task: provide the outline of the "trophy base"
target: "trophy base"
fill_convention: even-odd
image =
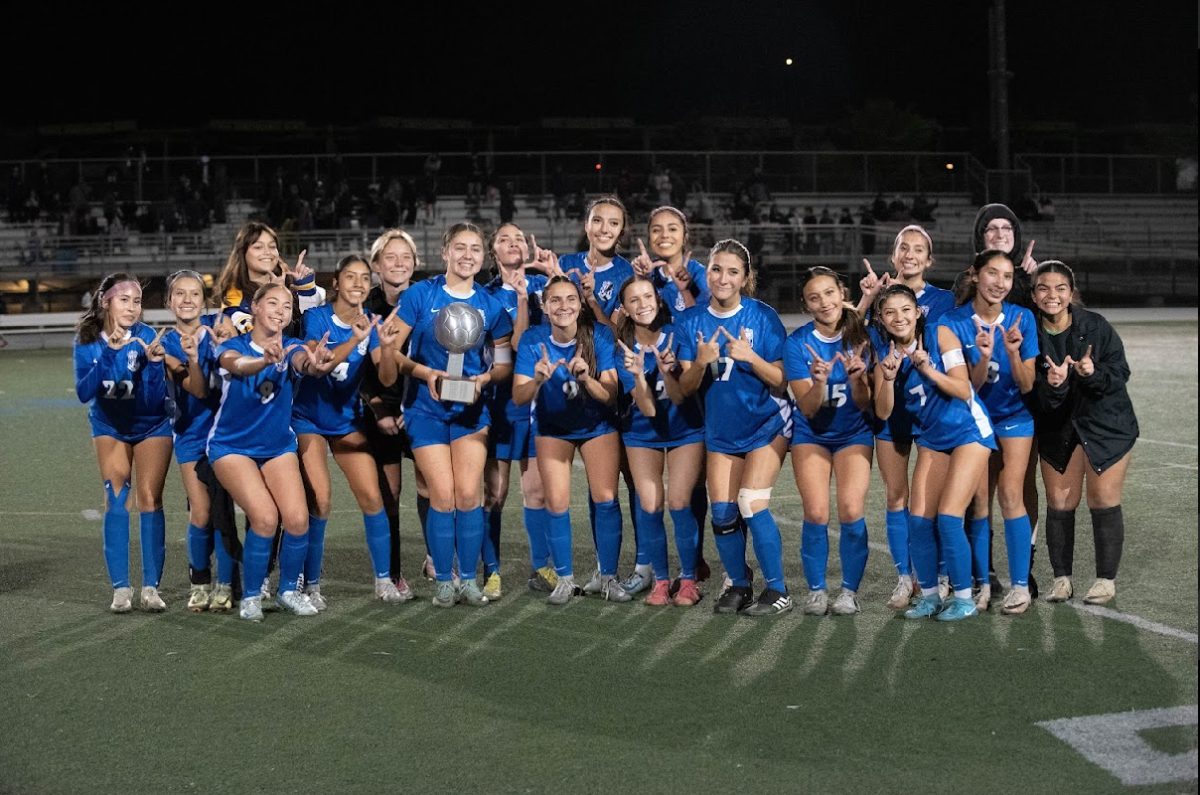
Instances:
[[[441,401],[454,402],[467,404],[475,402],[476,390],[475,381],[442,377],[439,382],[439,392]]]

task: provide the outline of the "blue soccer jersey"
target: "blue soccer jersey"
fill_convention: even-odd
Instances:
[[[686,304],[678,286],[662,267],[653,270],[650,275],[656,288],[674,317],[678,317],[682,312],[691,307]],[[691,282],[687,287],[694,297],[693,306],[703,306],[709,303],[710,295],[707,285],[707,274],[704,265],[692,258],[686,265]]]
[[[505,307],[484,289],[472,285],[468,297],[457,296],[447,291],[445,275],[441,274],[413,285],[401,294],[398,317],[412,329],[409,339],[409,357],[415,362],[440,371],[447,371],[449,354],[435,339],[434,320],[443,307],[456,302],[468,303],[482,315],[484,332],[478,345],[464,353],[463,377],[480,375],[490,368],[490,349],[495,341],[511,335],[512,325]],[[405,399],[405,410],[414,409],[429,417],[440,420],[473,423],[482,418],[487,403],[482,400],[472,404],[434,401],[425,380],[409,379],[409,389]]]
[[[103,333],[92,343],[75,343],[73,355],[77,396],[81,402],[90,403],[89,416],[94,436],[113,436],[127,442],[133,442],[150,435],[169,433],[170,414],[164,364],[148,361],[145,347],[132,338],[136,337],[148,345],[156,338],[156,332],[144,323],[138,322],[132,327],[120,348],[115,349],[109,345],[107,335]]]
[[[754,374],[751,365],[726,356],[728,339],[717,330],[724,327],[735,338],[745,332],[757,355],[768,362],[782,361],[786,331],[777,313],[768,304],[743,296],[738,307],[729,313],[718,313],[708,305],[694,307],[684,312],[675,322],[679,361],[695,361],[698,333],[707,341],[715,336],[720,348],[720,357],[708,367],[700,387],[705,417],[705,443],[709,450],[731,454],[748,452],[768,444],[783,431],[790,418],[791,404],[785,397],[773,394],[770,388]]]
[[[528,420],[530,415],[530,405],[518,406],[512,402],[512,380],[509,379],[489,386],[488,402],[493,423],[503,417],[509,421]],[[528,297],[529,328],[542,323],[542,314],[540,297],[548,281],[547,277],[540,274],[527,273],[525,278]],[[511,323],[515,325],[518,305],[517,293],[513,288],[503,283],[499,276],[486,285],[488,292],[502,304],[509,317]]]
[[[874,419],[873,429],[878,439],[899,443],[909,443],[917,434],[919,429],[913,416],[907,409],[904,385],[912,365],[910,360],[906,357],[901,360],[896,379],[890,383],[894,392],[892,413],[886,420]],[[874,353],[870,366],[872,370],[888,355],[891,349],[889,336],[874,325],[870,325],[868,332]],[[900,352],[907,353],[915,348],[915,340],[909,348]]]
[[[168,378],[168,387],[174,406],[174,443],[182,464],[196,460],[203,451],[221,396],[221,379],[217,371],[214,340],[210,328],[203,324],[197,332],[196,357],[208,390],[207,396],[203,399],[195,397],[172,378]],[[179,332],[174,327],[165,333],[161,341],[166,353],[187,367],[190,363],[188,354],[183,349]]]
[[[832,444],[843,444],[872,433],[871,414],[858,408],[851,395],[851,387],[843,361],[833,359],[843,348],[841,332],[832,338],[826,338],[817,331],[815,323],[811,322],[791,332],[786,341],[784,351],[785,374],[788,382],[811,378],[812,356],[807,347],[811,347],[824,361],[833,362],[825,387],[820,409],[813,417],[807,417],[798,409],[794,415],[793,444],[811,443]]]
[[[221,401],[208,438],[208,456],[211,462],[227,454],[237,454],[259,459],[270,459],[296,450],[296,437],[291,424],[295,382],[299,377],[291,365],[294,349],[279,363],[267,366],[253,376],[236,376],[218,364],[218,371],[222,379]],[[264,351],[253,342],[251,335],[245,334],[229,340],[218,347],[215,354],[218,360],[225,353],[231,351],[241,356],[261,357]],[[284,349],[302,345],[302,340],[283,336],[281,343]]]
[[[379,348],[377,333],[373,328],[369,336],[358,343],[346,359],[325,376],[303,376],[297,387],[293,409],[294,426],[298,433],[316,433],[324,435],[344,435],[362,427],[363,407],[358,395],[366,365],[371,359],[371,352]],[[331,303],[308,310],[302,317],[304,340],[319,341],[328,332],[327,346],[331,351],[354,337],[353,327],[338,318]]]
[[[937,321],[945,314],[955,308],[955,297],[952,291],[926,283],[925,287],[916,295],[918,308],[925,317],[927,323],[933,323]]]
[[[629,261],[619,255],[615,255],[610,263],[593,272],[587,262],[587,251],[565,255],[559,261],[560,268],[571,277],[574,282],[579,283],[579,275],[570,271],[577,271],[581,274],[594,273],[594,296],[607,317],[611,317],[620,304],[619,291],[624,282],[635,274]]]
[[[636,380],[624,367],[618,366],[618,373],[622,390],[622,438],[627,446],[665,448],[703,441],[704,435],[703,413],[696,395],[687,396],[682,404],[676,406],[668,395],[654,355],[647,347],[642,364],[647,383],[655,399],[656,412],[654,417],[647,417],[642,413],[632,395]],[[662,327],[655,345],[661,352],[670,341],[676,353],[680,347],[672,325]],[[641,343],[635,343],[634,350],[643,350]]]
[[[1012,367],[1004,341],[1006,330],[1016,322],[1023,338],[1020,348],[1021,360],[1038,357],[1039,349],[1036,324],[1031,310],[1003,301],[1000,314],[992,325],[993,343],[992,353],[985,382],[977,392],[986,407],[993,422],[1009,420],[1017,422],[1032,422],[1032,417],[1012,376]],[[976,346],[975,314],[972,304],[968,303],[945,314],[939,324],[948,326],[963,343],[964,353],[969,366],[974,366],[980,361],[981,355]]]
[[[573,440],[593,438],[616,430],[614,414],[610,407],[594,399],[587,391],[568,371],[565,365],[556,368],[550,378],[541,385],[534,399],[534,418],[538,435],[551,436]],[[551,327],[546,323],[525,331],[520,341],[514,373],[533,378],[544,346],[551,361],[564,360],[568,363],[576,354],[576,342],[562,343],[553,340]],[[615,354],[616,342],[606,327],[595,325],[593,338],[597,378],[606,371],[617,369]]]
[[[914,418],[918,429],[917,444],[933,450],[946,451],[974,441],[995,450],[994,433],[985,408],[972,389],[969,401],[947,396],[930,380],[926,378],[906,359],[897,377],[898,391],[903,391],[904,410]],[[924,347],[934,368],[939,372],[945,373],[938,337],[938,327],[926,327]]]

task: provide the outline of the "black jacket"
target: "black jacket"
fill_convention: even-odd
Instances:
[[[1072,307],[1070,328],[1058,335],[1049,335],[1039,322],[1039,354],[1035,379],[1035,428],[1040,456],[1059,472],[1065,471],[1078,438],[1093,469],[1100,473],[1119,460],[1132,448],[1139,433],[1138,423],[1126,387],[1130,374],[1121,339],[1106,319],[1094,312],[1078,307]],[[1067,354],[1077,361],[1084,356],[1090,344],[1095,369],[1091,376],[1083,379],[1071,368],[1066,381],[1058,387],[1051,387],[1046,378],[1047,355],[1060,364]]]
[[[991,221],[998,218],[1008,220],[1013,228],[1013,248],[1007,253],[1014,263],[1014,281],[1008,300],[1020,306],[1034,310],[1032,299],[1032,282],[1030,276],[1021,268],[1025,253],[1020,221],[1010,208],[1003,204],[993,203],[981,207],[974,221],[972,243],[974,252],[978,254],[985,250],[984,230]]]
[[[399,376],[391,387],[384,387],[379,381],[377,369],[369,359],[364,362],[364,372],[359,392],[364,403],[375,416],[395,416],[400,414],[407,380],[404,376]],[[395,307],[388,303],[382,287],[377,285],[370,290],[364,302],[364,306],[369,312],[385,319]],[[379,397],[382,405],[378,411],[370,406],[370,399]]]

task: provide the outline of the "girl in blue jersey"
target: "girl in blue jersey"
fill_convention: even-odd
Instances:
[[[428,539],[438,582],[433,604],[450,608],[460,599],[475,607],[489,603],[475,580],[485,531],[480,483],[487,456],[487,429],[491,418],[484,395],[489,384],[507,379],[513,366],[510,340],[512,325],[503,306],[487,292],[473,282],[485,259],[484,233],[471,223],[452,225],[443,236],[442,256],[446,266],[446,273],[415,284],[402,294],[397,317],[392,321],[397,331],[392,347],[404,373],[413,379],[405,403],[405,415],[416,465],[425,473],[439,473],[427,481],[430,489]],[[483,330],[479,344],[464,353],[463,374],[475,384],[474,399],[467,404],[440,400],[440,380],[448,377],[449,352],[435,339],[434,321],[443,307],[456,302],[466,303],[481,314]],[[452,581],[452,569],[456,553],[462,580],[457,592]],[[407,357],[398,352],[408,342]]]
[[[633,510],[638,513],[639,546],[644,549],[653,568],[654,585],[644,602],[650,605],[694,606],[701,598],[696,586],[699,530],[691,504],[695,485],[702,472],[704,456],[704,422],[701,408],[695,396],[684,397],[679,387],[674,328],[670,322],[670,313],[650,277],[638,275],[627,280],[620,290],[622,313],[617,325],[618,343],[623,353],[623,367],[618,371],[622,389],[627,401],[622,437],[634,481],[636,498]],[[680,563],[679,586],[671,600],[664,513],[663,465],[670,469],[665,501],[671,513]]]
[[[524,523],[529,538],[531,569],[528,584],[531,589],[544,592],[553,591],[557,577],[549,561],[549,549],[546,534],[547,518],[528,406],[520,406],[512,402],[512,381],[504,381],[493,385],[488,398],[491,423],[488,442],[489,453],[484,476],[484,504],[488,527],[482,546],[485,575],[483,594],[493,601],[503,596],[500,574],[500,538],[503,510],[508,494],[511,466],[514,461],[519,464]],[[517,349],[521,337],[528,328],[541,322],[542,315],[539,297],[547,281],[544,275],[527,272],[525,264],[529,256],[529,246],[523,231],[515,223],[506,223],[497,228],[492,237],[490,252],[495,264],[495,275],[485,288],[505,307],[513,327],[511,346]],[[536,249],[533,264],[548,263],[553,252]]]
[[[909,471],[913,429],[906,414],[897,411],[887,422],[877,422],[875,450],[879,471],[885,487],[886,512],[885,525],[889,548],[898,574],[897,584],[886,604],[893,609],[907,609],[913,592],[912,570],[909,558],[907,532],[909,513]],[[953,292],[927,283],[925,276],[935,263],[932,253],[932,240],[924,228],[917,225],[903,227],[895,238],[891,258],[894,275],[876,276],[868,261],[863,260],[869,274],[861,280],[862,298],[858,306],[860,314],[866,315],[882,289],[893,283],[903,283],[913,291],[917,298],[918,308],[927,323],[935,323],[955,305]],[[872,324],[870,330],[876,356],[881,356],[888,346],[877,324]]]
[[[792,464],[804,511],[801,557],[810,592],[803,610],[808,615],[824,615],[827,609],[838,615],[851,615],[860,612],[857,596],[868,558],[868,535],[864,516],[873,444],[871,394],[867,373],[869,339],[853,306],[845,304],[846,290],[836,273],[825,267],[812,267],[801,278],[802,296],[813,321],[795,330],[787,339],[784,355],[786,374],[797,406],[792,439]],[[839,552],[842,568],[841,593],[830,607],[826,582],[830,504],[829,491],[832,477],[836,478],[840,533]]]
[[[197,476],[197,465],[204,457],[208,434],[220,401],[221,390],[214,354],[218,343],[210,326],[211,316],[204,316],[205,292],[201,276],[193,270],[181,270],[170,275],[166,280],[167,303],[175,318],[175,325],[162,336],[168,387],[175,410],[173,425],[175,454],[187,498],[189,521],[186,538],[191,586],[187,608],[195,613],[209,610],[224,612],[232,609],[232,583],[235,561],[226,548],[223,538],[217,538],[211,521],[209,488]],[[216,586],[212,584],[210,559],[215,551],[217,562]]]
[[[1032,527],[1025,508],[1024,485],[1033,443],[1033,418],[1024,398],[1033,389],[1038,345],[1037,328],[1031,311],[1007,300],[1014,283],[1014,265],[1008,255],[990,249],[977,255],[964,286],[963,305],[943,316],[941,322],[951,328],[964,343],[972,383],[989,414],[1000,449],[977,490],[968,527],[973,552],[974,574],[981,587],[977,602],[980,609],[987,609],[991,594],[989,579],[991,497],[998,496],[1004,522],[1011,586],[1001,606],[1004,614],[1024,614],[1030,605],[1029,573]]]
[[[990,422],[971,385],[962,342],[947,325],[927,326],[912,289],[900,283],[883,288],[876,305],[877,322],[886,334],[887,348],[874,369],[874,400],[876,415],[885,422],[898,410],[913,418],[918,452],[913,476],[908,539],[911,559],[921,587],[921,598],[904,614],[908,618],[936,617],[940,621],[956,621],[978,614],[971,596],[971,552],[964,529],[964,516],[995,443]],[[944,604],[938,595],[938,568],[939,552],[946,564],[954,594]]]
[[[627,214],[624,206],[616,196],[601,196],[589,203],[585,212],[584,232],[588,246],[586,250],[562,256],[558,263],[561,271],[579,284],[587,305],[601,324],[612,328],[615,322],[614,314],[619,308],[619,286],[634,273],[630,262],[617,253],[617,247],[624,233]]]
[[[358,394],[368,360],[376,366],[381,385],[387,387],[397,379],[395,356],[381,356],[381,345],[389,345],[388,331],[376,332],[377,319],[373,319],[362,308],[371,284],[371,269],[363,257],[353,254],[341,258],[334,272],[334,302],[308,310],[302,315],[303,337],[306,341],[326,340],[341,362],[326,376],[305,376],[297,387],[292,416],[309,507],[307,552],[304,567],[305,594],[319,611],[328,604],[320,589],[325,533],[331,507],[331,487],[328,466],[330,452],[343,473],[363,515],[364,530],[374,576],[374,598],[391,604],[411,600],[412,591],[401,592],[391,578],[389,527],[374,463],[364,428],[366,420]]]
[[[106,275],[91,299],[90,305],[77,324],[73,355],[76,393],[81,402],[90,404],[89,419],[106,499],[103,527],[104,557],[114,592],[110,610],[121,613],[132,610],[132,589],[129,576],[129,494],[132,475],[136,469],[136,501],[140,515],[143,587],[139,599],[143,609],[157,613],[167,609],[158,591],[165,558],[165,520],[162,507],[162,495],[171,453],[171,431],[160,337],[139,320],[142,314],[142,286],[128,273]]]
[[[251,304],[252,330],[218,346],[216,354],[223,383],[221,402],[208,438],[207,456],[220,483],[243,510],[250,525],[243,546],[243,595],[239,612],[242,619],[262,621],[262,588],[277,526],[282,525],[284,531],[279,554],[280,585],[276,603],[300,616],[316,615],[317,610],[297,586],[307,554],[308,511],[298,462],[296,437],[291,425],[294,383],[298,375],[324,376],[341,362],[322,342],[310,348],[283,333],[293,317],[293,296],[283,284],[269,284],[259,288]]]
[[[299,254],[294,269],[280,257],[278,236],[272,228],[262,222],[248,221],[238,232],[226,261],[217,280],[215,291],[221,302],[222,323],[228,323],[238,333],[246,333],[252,324],[251,301],[257,290],[267,284],[286,284],[295,294],[293,329],[298,332],[300,314],[310,308],[325,303],[325,291],[316,285],[316,276],[313,270],[304,264],[305,251]]]
[[[731,584],[715,605],[715,612],[756,616],[782,613],[794,607],[783,577],[782,545],[779,530],[768,507],[770,495],[787,451],[791,419],[783,363],[785,329],[774,309],[752,298],[755,282],[748,250],[736,240],[721,240],[712,247],[707,273],[710,302],[684,312],[676,322],[676,339],[680,342],[681,390],[684,395],[701,394],[705,411],[706,472],[714,538]],[[749,529],[766,584],[757,601],[753,601],[745,550],[745,527]]]
[[[618,388],[613,336],[605,326],[595,325],[577,284],[565,276],[552,277],[541,294],[546,323],[527,329],[521,338],[514,375],[513,402],[525,406],[536,400],[533,421],[536,428],[537,465],[541,476],[548,518],[547,535],[558,581],[546,601],[552,604],[565,604],[574,594],[570,513],[572,465],[577,448],[583,459],[590,494],[595,504],[595,531],[600,577],[599,593],[607,600],[626,602],[632,599],[616,578],[621,539],[621,514],[615,498],[621,451],[612,411]]]

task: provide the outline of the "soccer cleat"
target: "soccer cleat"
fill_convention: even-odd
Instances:
[[[946,575],[939,575],[938,582],[938,595],[941,600],[945,601],[951,596],[952,592],[948,576]]]
[[[670,580],[656,580],[650,593],[644,600],[645,604],[652,606],[665,606],[672,603],[669,593],[670,585]]]
[[[1031,604],[1031,595],[1028,587],[1014,586],[1007,594],[1002,604],[1001,612],[1006,615],[1019,615],[1025,613],[1029,608]]]
[[[602,582],[600,594],[606,601],[623,602],[628,602],[632,600],[632,596],[622,586],[621,582],[614,576],[602,577]]]
[[[479,607],[487,605],[489,601],[488,597],[483,593],[479,587],[475,578],[461,580],[457,590],[459,600],[471,606]]]
[[[212,586],[207,584],[194,584],[190,586],[189,598],[187,604],[187,609],[192,612],[202,612],[208,609],[211,601],[212,591]]]
[[[384,577],[375,579],[374,593],[375,599],[390,604],[399,603],[405,601],[394,582],[388,577]]]
[[[402,576],[395,579],[394,583],[401,602],[409,601],[415,599],[415,594],[412,588],[406,580]]]
[[[822,589],[810,590],[803,609],[804,614],[820,616],[826,614],[828,607],[828,598],[826,590]]]
[[[536,569],[537,573],[552,587],[557,586],[558,576],[554,568],[550,564]]]
[[[985,584],[980,587],[975,599],[976,608],[981,612],[988,611],[990,607],[992,588],[990,584]]]
[[[765,588],[757,600],[740,611],[740,615],[754,617],[778,615],[789,611],[793,609],[794,604],[790,594],[778,591],[771,588]]]
[[[210,612],[230,612],[233,608],[233,598],[231,585],[227,583],[218,583],[214,586],[208,608]]]
[[[592,576],[582,588],[583,594],[599,594],[602,589],[603,583],[598,567],[594,572]]]
[[[533,591],[548,593],[552,592],[555,588],[555,584],[552,584],[544,575],[542,569],[538,569],[531,572],[527,582],[528,588]]]
[[[261,596],[243,598],[240,603],[239,616],[243,619],[259,622],[263,620],[263,613],[261,605]]]
[[[751,588],[747,586],[734,586],[730,585],[721,595],[714,607],[714,612],[724,614],[736,614],[753,603],[753,597]]]
[[[698,603],[702,597],[694,580],[686,579],[680,581],[679,588],[675,593],[672,600],[674,605],[683,607],[692,606]]]
[[[907,619],[918,619],[936,616],[942,609],[943,603],[937,594],[922,595],[913,607],[905,611],[903,615]]]
[[[860,612],[860,608],[855,591],[843,588],[839,595],[829,607],[830,614],[838,615],[853,615]]]
[[[141,609],[150,612],[162,612],[168,608],[160,595],[157,588],[153,586],[146,586],[142,588],[140,596],[140,603]]]
[[[896,610],[906,609],[910,604],[913,587],[913,582],[911,577],[904,575],[898,578],[897,584],[886,604],[890,608]]]
[[[280,592],[276,598],[276,602],[279,607],[289,611],[298,616],[314,616],[318,614],[318,610],[304,593],[294,590]]]
[[[328,605],[321,592],[319,583],[307,585],[304,591],[313,607],[317,609],[318,612],[322,612],[327,609]]]
[[[261,606],[264,611],[275,611],[278,607],[276,602],[272,597],[273,594],[269,576],[264,579],[260,592],[261,601]]]
[[[558,605],[566,605],[575,594],[577,590],[572,577],[567,576],[565,577],[559,577],[556,584],[546,600],[549,604]]]
[[[974,601],[968,597],[953,597],[943,609],[934,616],[935,620],[945,622],[959,621],[977,615],[978,611]]]
[[[1073,586],[1070,576],[1055,577],[1049,594],[1046,598],[1046,601],[1051,603],[1064,602],[1072,598],[1073,594]]]
[[[433,581],[436,577],[436,571],[431,556],[427,555],[425,558],[422,569],[423,574],[427,580]]]
[[[1107,603],[1115,597],[1115,582],[1113,579],[1101,578],[1097,578],[1085,595],[1083,600],[1085,604],[1096,605],[1102,605]]]
[[[621,587],[630,595],[635,595],[644,591],[651,586],[654,581],[652,577],[646,574],[642,574],[635,569],[633,573],[621,583]]]
[[[488,575],[482,590],[483,595],[487,597],[489,601],[496,601],[502,598],[503,593],[502,588],[501,578],[498,571]]]
[[[109,611],[116,613],[126,613],[132,611],[132,588],[128,587],[122,587],[113,589],[113,596]]]
[[[436,607],[448,608],[453,607],[457,601],[457,592],[452,582],[448,581],[437,581],[435,592],[432,602]]]

